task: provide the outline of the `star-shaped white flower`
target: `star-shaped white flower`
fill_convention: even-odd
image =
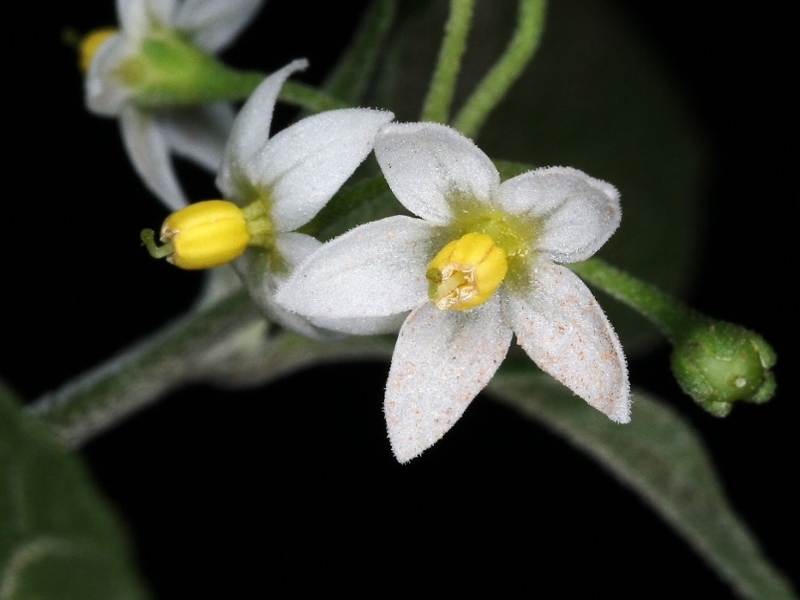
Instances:
[[[392,112],[360,108],[327,111],[303,119],[269,138],[273,110],[281,87],[291,74],[308,66],[306,60],[297,60],[269,76],[255,91],[242,108],[234,123],[216,183],[225,199],[242,207],[250,238],[249,247],[234,264],[253,297],[272,318],[297,331],[315,336],[319,332],[303,318],[287,311],[274,303],[275,292],[296,266],[321,245],[315,238],[295,231],[307,223],[318,213],[373,149],[375,137],[379,129],[394,118]]]
[[[226,47],[250,21],[263,4],[263,0],[117,0],[117,13],[120,24],[120,30],[106,38],[93,54],[85,81],[86,103],[89,110],[97,114],[119,118],[124,145],[136,170],[148,188],[171,209],[177,209],[186,204],[186,199],[171,165],[170,155],[174,154],[190,159],[213,173],[219,168],[223,150],[234,119],[234,109],[227,103],[172,105],[170,101],[154,102],[152,98],[144,101],[131,81],[137,79],[136,58],[140,55],[143,43],[150,39],[176,34],[205,52],[217,53]]]
[[[440,439],[489,381],[502,362],[514,337],[536,364],[614,421],[629,422],[630,397],[626,363],[619,340],[591,292],[574,273],[559,264],[583,260],[595,253],[617,228],[620,220],[619,194],[614,187],[571,168],[554,167],[534,170],[502,182],[491,160],[469,140],[446,126],[428,123],[388,124],[376,137],[375,152],[387,182],[397,198],[418,218],[397,216],[362,225],[324,245],[299,267],[278,293],[277,301],[288,309],[346,332],[350,323],[359,322],[358,332],[380,331],[386,318],[410,312],[402,324],[390,367],[384,408],[392,450],[400,463],[412,459]]]

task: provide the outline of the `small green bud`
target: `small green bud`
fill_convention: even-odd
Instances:
[[[715,416],[722,417],[729,413],[735,400],[758,403],[767,401],[773,396],[776,386],[775,378],[771,370],[776,361],[775,352],[761,336],[740,326],[724,322],[703,319],[676,343],[671,359],[672,370],[682,389],[707,411]]]

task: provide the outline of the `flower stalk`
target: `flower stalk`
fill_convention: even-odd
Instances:
[[[239,290],[210,304],[193,310],[164,329],[72,380],[56,391],[44,395],[30,405],[28,410],[51,428],[63,443],[70,447],[79,447],[175,390],[194,383],[218,384],[230,389],[240,389],[258,386],[298,370],[327,362],[387,358],[391,355],[391,341],[384,338],[355,337],[333,342],[318,342],[287,331],[274,332],[245,290]]]
[[[775,392],[776,380],[771,370],[776,361],[776,354],[772,348],[760,335],[741,326],[711,318],[692,309],[653,286],[599,260],[594,258],[571,264],[570,268],[591,284],[637,311],[658,327],[673,347],[671,362],[673,373],[682,389],[709,413],[719,417],[728,416],[735,401],[759,403],[769,400]]]
[[[491,112],[505,96],[510,87],[519,77],[534,55],[539,46],[544,27],[546,0],[519,0],[518,18],[516,31],[505,51],[495,65],[478,85],[452,122],[453,127],[468,137],[475,138]]]
[[[449,114],[457,78],[461,65],[463,54],[466,49],[466,42],[473,14],[474,0],[451,0],[449,18],[445,26],[445,31],[438,59],[427,95],[422,110],[420,120],[446,123],[449,118]]]

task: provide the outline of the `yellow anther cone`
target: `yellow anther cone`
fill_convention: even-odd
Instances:
[[[220,200],[209,200],[189,205],[171,214],[165,221],[161,230],[161,242],[172,244],[173,252],[167,260],[178,267],[189,270],[210,268],[224,264],[241,255],[248,243],[250,237],[247,231],[246,222],[242,210],[231,202]]]
[[[505,277],[508,267],[505,251],[495,243],[491,236],[484,233],[471,232],[446,244],[427,266],[426,276],[429,282],[429,297],[439,309],[467,310],[483,303],[493,294]]]

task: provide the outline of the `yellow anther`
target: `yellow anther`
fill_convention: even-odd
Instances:
[[[508,266],[505,252],[488,234],[473,232],[446,244],[427,266],[426,276],[429,282],[428,295],[438,309],[448,309],[465,310],[476,306],[486,301],[498,287],[505,277]]]
[[[171,246],[172,252],[167,258],[169,262],[183,269],[205,269],[225,264],[242,254],[250,239],[242,210],[231,202],[220,200],[209,200],[189,205],[171,214],[162,225],[160,237],[162,242]]]
[[[78,43],[79,65],[81,72],[86,73],[90,66],[92,59],[100,45],[109,37],[117,32],[117,28],[109,27],[94,29],[84,36]]]

